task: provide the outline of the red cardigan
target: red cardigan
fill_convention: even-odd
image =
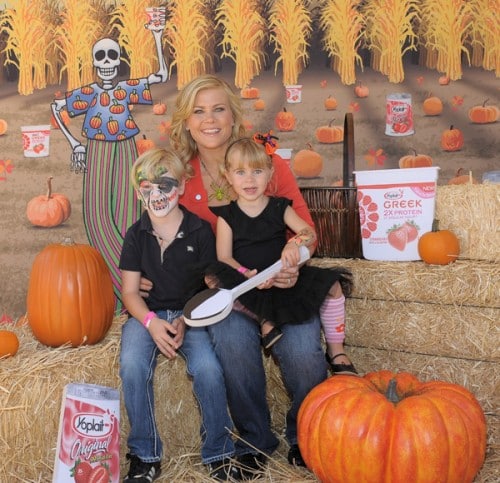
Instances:
[[[292,200],[292,206],[299,216],[304,219],[307,223],[314,227],[313,221],[305,201],[298,187],[295,177],[286,162],[279,155],[273,155],[273,160],[274,172],[268,187],[266,194],[273,196],[284,197]],[[203,184],[199,159],[195,157],[190,162],[194,170],[194,176],[186,181],[184,194],[180,197],[180,203],[188,209],[196,214],[201,218],[210,222],[215,233],[217,217],[210,210],[208,204],[208,195]]]

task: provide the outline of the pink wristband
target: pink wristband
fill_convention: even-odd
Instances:
[[[243,266],[240,266],[237,270],[238,272],[243,274],[247,272],[249,269]]]
[[[146,329],[148,329],[151,321],[153,318],[157,317],[157,314],[155,312],[151,311],[147,313],[142,323]]]

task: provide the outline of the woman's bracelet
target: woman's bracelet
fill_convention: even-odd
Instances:
[[[147,313],[142,322],[145,328],[148,329],[152,319],[158,316],[157,315],[155,312],[151,311]]]
[[[243,266],[240,266],[237,270],[238,272],[242,274],[246,273],[249,269]]]

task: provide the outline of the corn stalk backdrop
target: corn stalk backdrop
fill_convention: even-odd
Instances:
[[[111,35],[119,41],[124,53],[123,59],[130,68],[130,77],[141,77],[157,71],[158,66],[152,35],[144,28],[146,6],[167,6],[167,24],[163,40],[171,71],[176,71],[179,88],[198,74],[214,71],[219,58],[230,58],[235,64],[235,85],[242,88],[260,73],[269,52],[276,52],[275,73],[281,73],[284,84],[295,84],[310,58],[312,31],[320,41],[342,83],[351,84],[356,82],[356,67],[363,67],[360,52],[362,48],[371,53],[371,64],[392,82],[402,82],[404,78],[404,56],[409,50],[417,49],[424,65],[457,80],[461,77],[463,63],[492,71],[500,78],[500,25],[498,0],[205,0],[131,0],[124,2],[104,0],[12,0],[0,12],[0,38],[4,65],[13,65],[18,71],[18,92],[27,95],[50,84],[65,82],[68,90],[88,83],[95,79],[91,56],[92,45],[99,38]]]

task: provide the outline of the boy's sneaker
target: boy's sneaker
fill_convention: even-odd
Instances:
[[[263,476],[266,468],[267,461],[267,457],[263,454],[260,453],[256,454],[251,453],[247,453],[237,457],[237,461],[240,467],[241,475],[241,480],[252,480]]]
[[[225,458],[225,459],[207,464],[207,467],[211,478],[217,481],[241,481],[241,473],[239,469],[234,465],[234,461],[229,458]]]
[[[159,462],[150,463],[144,462],[136,456],[131,454],[127,454],[126,457],[130,462],[130,467],[127,476],[124,478],[123,483],[150,483],[158,478],[161,473],[161,463]]]

